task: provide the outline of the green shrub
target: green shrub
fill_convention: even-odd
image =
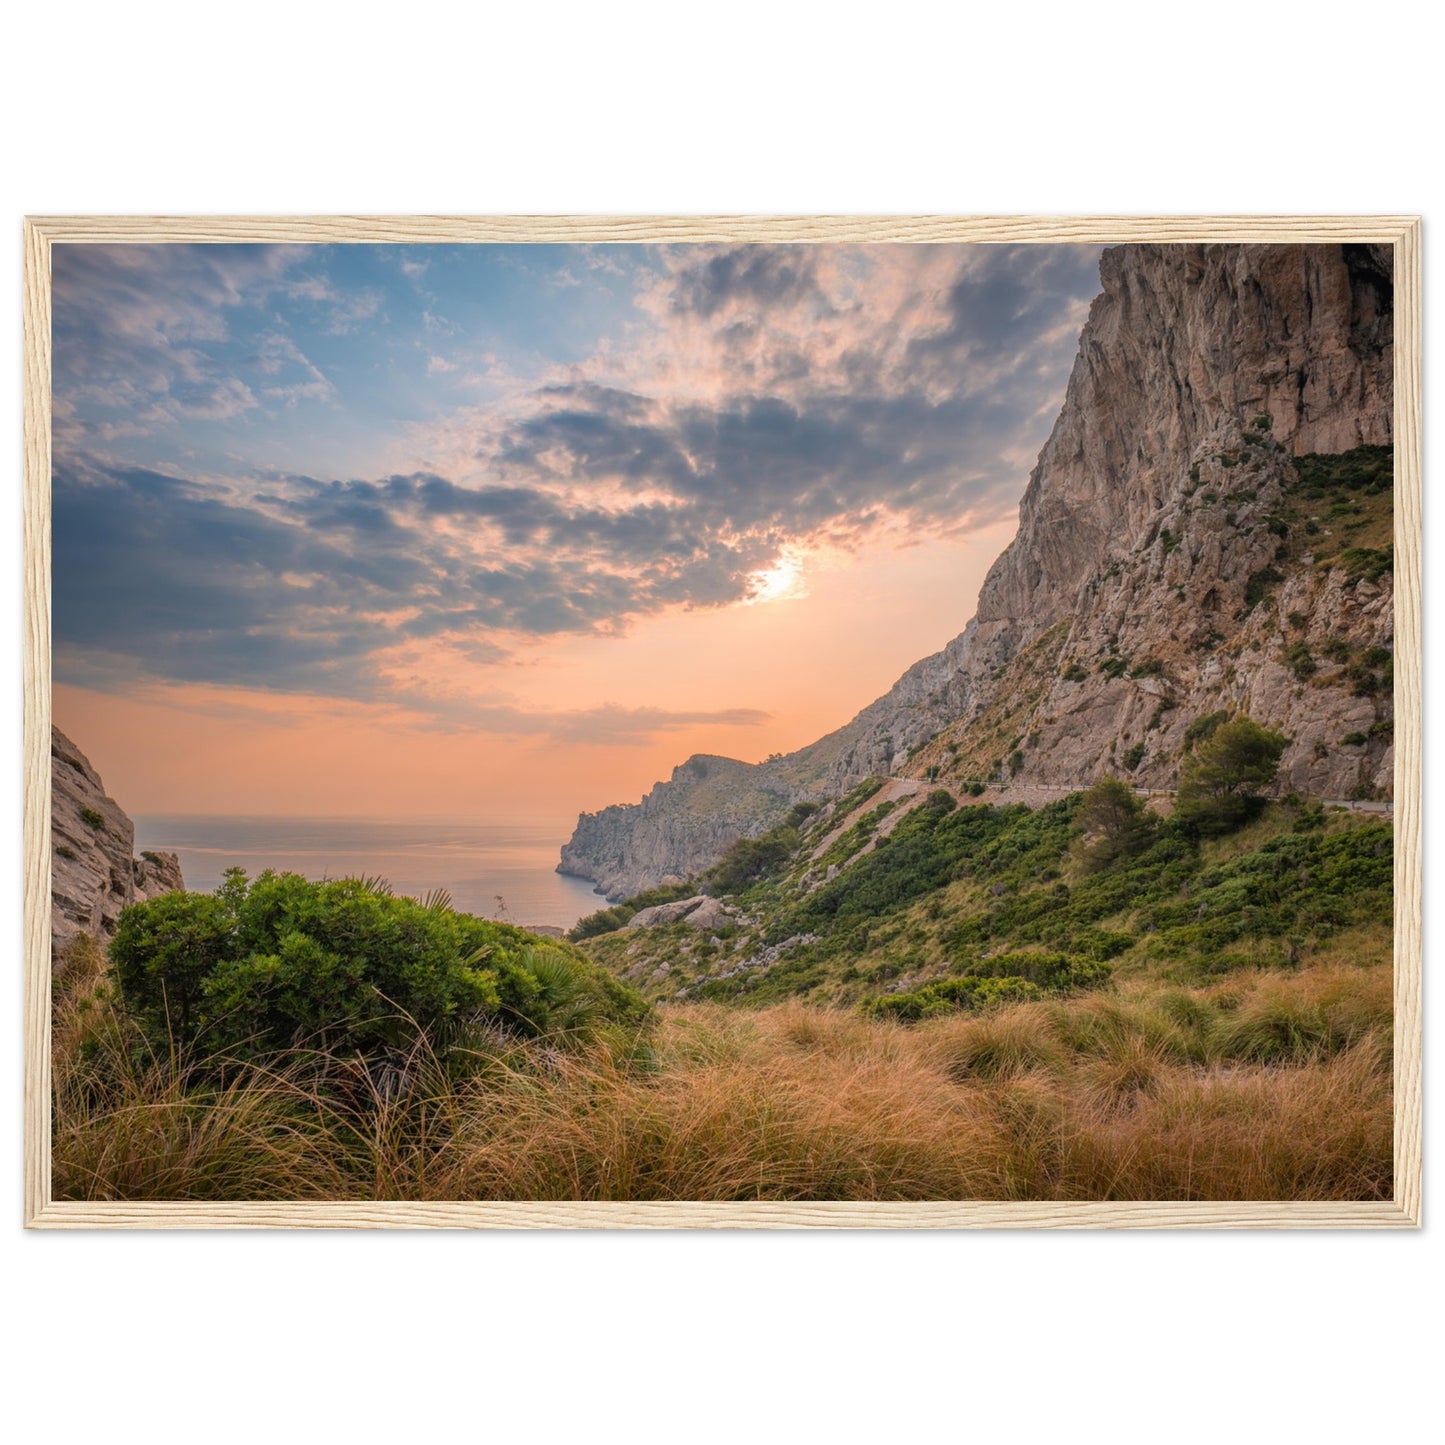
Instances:
[[[1318,672],[1318,665],[1313,656],[1308,645],[1301,640],[1292,644],[1280,655],[1280,659],[1299,681],[1304,681]]]
[[[1307,496],[1321,498],[1336,489],[1380,494],[1393,486],[1393,452],[1389,446],[1365,446],[1341,453],[1327,454],[1308,454],[1296,458],[1294,463],[1301,491]]]
[[[892,1019],[903,1022],[914,1022],[941,1014],[1033,1000],[1043,997],[1043,990],[1020,977],[968,977],[945,980],[930,984],[917,991],[874,996],[862,1001],[859,1008],[866,1017]]]
[[[1139,852],[1147,846],[1153,835],[1154,822],[1133,789],[1117,778],[1104,778],[1082,794],[1075,817],[1077,836],[1073,852],[1084,872],[1097,872]]]
[[[103,814],[92,808],[87,807],[82,809],[80,815],[83,822],[93,830],[99,831],[104,829],[105,821]]]
[[[1022,979],[1044,991],[1062,992],[1095,986],[1109,977],[1113,971],[1107,963],[1100,960],[1076,957],[1060,952],[1018,952],[1001,954],[966,963],[962,971],[963,978]]]
[[[1287,740],[1283,735],[1260,727],[1244,714],[1220,726],[1183,761],[1176,797],[1175,820],[1187,829],[1202,834],[1229,832],[1257,811],[1258,795],[1273,781]]]
[[[1362,580],[1374,582],[1393,568],[1393,545],[1388,545],[1383,549],[1352,547],[1344,550],[1332,564],[1343,567],[1352,582]]]
[[[716,895],[723,896],[739,893],[758,880],[782,867],[792,856],[801,841],[797,826],[788,821],[758,837],[740,839],[733,844],[714,867],[703,875],[703,884]]]
[[[541,941],[519,929],[392,895],[385,885],[358,879],[315,883],[297,875],[265,872],[251,884],[234,868],[213,896],[178,891],[123,910],[110,953],[122,999],[155,1048],[255,1058],[299,1045],[369,1057],[411,1047],[422,1035],[439,1052],[463,1042],[481,1024],[527,1036],[581,1030],[608,1023],[641,1022],[648,1010],[640,997],[565,945]]]
[[[1275,586],[1284,580],[1283,574],[1272,566],[1267,566],[1252,573],[1247,580],[1244,599],[1246,611],[1251,611],[1269,596]]]
[[[1134,771],[1142,761],[1146,752],[1146,746],[1142,741],[1128,748],[1122,755],[1122,765],[1129,771]]]
[[[1198,744],[1210,738],[1221,725],[1229,720],[1230,714],[1226,709],[1198,716],[1188,724],[1183,739],[1185,750],[1190,751]]]
[[[61,844],[56,846],[55,851],[57,855],[67,860],[75,860],[78,856],[74,850],[67,845]]]

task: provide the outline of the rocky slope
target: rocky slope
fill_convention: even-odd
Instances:
[[[1392,280],[1387,246],[1127,246],[1108,250],[1061,412],[1023,494],[1018,535],[985,578],[974,620],[941,652],[914,665],[891,690],[836,733],[790,756],[753,767],[713,758],[691,760],[641,802],[582,817],[560,868],[594,880],[613,898],[699,872],[737,838],[770,828],[795,800],[830,798],[876,773],[1066,788],[1117,771],[1155,789],[1173,786],[1189,723],[1208,712],[1243,710],[1292,737],[1281,768],[1284,785],[1321,797],[1387,797],[1392,775],[1390,656],[1393,646],[1390,459],[1392,436]]]
[[[107,792],[87,757],[58,729],[52,728],[52,950],[57,954],[83,933],[102,941],[111,935],[123,907],[185,886],[176,854],[150,851],[134,856],[134,824]]]

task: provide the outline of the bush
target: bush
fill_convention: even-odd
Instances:
[[[1231,832],[1257,810],[1258,794],[1272,782],[1288,740],[1283,735],[1260,727],[1244,714],[1230,722],[1222,724],[1184,760],[1177,791],[1175,817],[1180,825],[1201,835]]]
[[[1388,545],[1383,549],[1353,547],[1345,549],[1336,560],[1335,564],[1343,567],[1352,582],[1362,580],[1374,582],[1393,568],[1393,545]]]
[[[1186,751],[1192,750],[1196,745],[1212,737],[1219,726],[1229,720],[1230,714],[1223,709],[1199,716],[1190,722],[1185,731],[1183,742]]]
[[[103,814],[96,810],[88,807],[82,809],[80,815],[83,822],[93,830],[99,831],[104,829],[105,821]]]
[[[1298,681],[1306,681],[1317,672],[1318,666],[1307,643],[1298,640],[1285,650],[1280,657],[1281,662],[1290,670]]]
[[[1082,794],[1075,820],[1079,836],[1074,846],[1075,856],[1087,874],[1108,868],[1121,859],[1139,853],[1149,842],[1153,833],[1153,823],[1133,789],[1116,778],[1105,778]]]
[[[1271,593],[1274,587],[1284,580],[1283,574],[1272,566],[1267,566],[1251,574],[1247,580],[1244,599],[1246,612],[1251,611]]]
[[[545,943],[516,928],[391,895],[385,885],[358,879],[316,883],[294,874],[264,873],[248,886],[245,874],[233,868],[214,896],[176,891],[122,911],[110,954],[125,1006],[155,1048],[255,1059],[299,1045],[372,1057],[412,1047],[422,1035],[439,1053],[463,1045],[478,1025],[527,1036],[584,1031],[607,1022],[641,1022],[649,1012],[640,997],[563,944]]]
[[[1322,498],[1335,488],[1367,493],[1383,493],[1393,486],[1393,452],[1389,446],[1364,446],[1342,453],[1301,455],[1294,462],[1302,493],[1308,497]]]
[[[903,1022],[913,1022],[964,1009],[969,1010],[1039,999],[1044,995],[1040,988],[1020,977],[965,977],[932,983],[917,991],[876,996],[865,1000],[859,1005],[863,1016],[871,1018],[889,1018]]]
[[[758,880],[778,870],[787,863],[799,846],[800,836],[796,825],[786,822],[759,837],[738,839],[728,850],[714,867],[703,875],[703,883],[716,897],[739,893]]]
[[[622,929],[638,911],[648,907],[675,901],[692,896],[698,890],[692,880],[676,885],[665,885],[642,892],[614,905],[585,916],[567,934],[569,941],[576,942]]]

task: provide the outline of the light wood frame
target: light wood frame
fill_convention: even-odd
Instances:
[[[1413,216],[1235,217],[452,217],[435,216],[213,217],[33,217],[24,222],[24,906],[25,920],[24,1223],[45,1229],[314,1227],[319,1228],[797,1228],[1279,1227],[1310,1228],[1418,1226],[1421,1219],[1422,1042],[1421,819],[1421,224]],[[656,1203],[82,1203],[52,1201],[50,1117],[51,327],[51,247],[57,243],[270,243],[721,242],[1046,242],[1389,243],[1394,253],[1395,583],[1394,1200],[1330,1203]]]

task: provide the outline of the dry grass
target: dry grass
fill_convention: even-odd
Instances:
[[[179,1061],[148,1058],[109,1004],[93,959],[58,988],[55,1025],[55,1191],[58,1197],[97,1199],[768,1200],[1132,1199],[1301,1200],[1388,1198],[1391,1188],[1390,970],[1324,966],[1286,975],[1253,974],[1191,991],[1138,981],[1104,993],[909,1026],[794,1003],[750,1014],[702,1004],[669,1010],[647,1044],[570,1053],[537,1045],[500,1048],[472,1078],[456,1083],[426,1058],[413,1059],[403,1088],[383,1095],[359,1067],[299,1054],[269,1069],[233,1069],[222,1082],[198,1083]]]

